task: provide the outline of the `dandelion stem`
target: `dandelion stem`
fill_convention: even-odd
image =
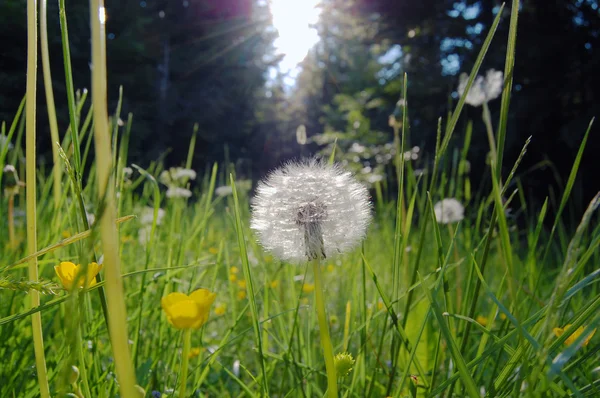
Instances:
[[[179,397],[182,398],[186,397],[186,386],[187,382],[188,370],[189,355],[191,347],[191,329],[184,329],[183,340],[183,348],[180,375],[181,373],[181,379],[180,392]]]
[[[486,130],[490,147],[490,150],[492,158],[492,164],[496,164],[497,154],[496,145],[493,130],[491,119],[491,114],[487,102],[483,102],[483,115],[482,117],[486,127]]]
[[[333,352],[333,348],[330,337],[325,307],[322,280],[320,266],[320,259],[318,258],[312,261],[314,270],[315,288],[315,294],[317,315],[319,324],[319,328],[326,368],[328,385],[327,396],[330,398],[338,398],[337,385],[337,377],[334,363]]]

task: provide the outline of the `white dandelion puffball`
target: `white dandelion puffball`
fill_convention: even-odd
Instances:
[[[297,263],[309,260],[325,258],[349,251],[364,238],[371,216],[371,205],[367,189],[353,178],[351,173],[336,165],[331,165],[314,159],[288,163],[272,172],[264,180],[259,183],[252,204],[251,228],[256,232],[263,247],[282,260]]]
[[[434,206],[434,211],[437,222],[441,224],[446,224],[458,222],[464,219],[464,208],[462,204],[457,200],[453,198],[446,198],[441,201],[437,202]]]
[[[465,100],[466,103],[476,107],[480,106],[485,103],[497,98],[501,94],[503,87],[503,72],[491,69],[487,71],[485,78],[482,76],[477,76],[474,81],[469,91]],[[464,94],[469,76],[465,73],[461,73],[460,78],[459,85],[457,90],[460,96]]]

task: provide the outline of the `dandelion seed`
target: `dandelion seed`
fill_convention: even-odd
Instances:
[[[301,145],[306,145],[307,141],[307,137],[306,128],[304,125],[299,125],[296,131],[296,139],[298,144]]]
[[[235,360],[232,367],[232,373],[237,377],[239,377],[240,373],[240,360]]]
[[[464,219],[464,208],[461,203],[457,200],[453,198],[446,198],[439,202],[434,205],[434,211],[436,218],[437,222],[441,224],[446,224],[458,222]]]
[[[189,190],[185,188],[175,187],[169,187],[166,193],[167,198],[189,198],[192,196],[192,192]]]
[[[473,106],[478,107],[485,103],[497,98],[501,94],[503,87],[503,72],[492,69],[487,71],[485,78],[482,76],[477,76],[474,81],[466,97],[465,102]],[[468,81],[468,75],[464,73],[460,75],[459,87],[457,91],[462,98]]]
[[[176,292],[169,294],[161,299],[161,305],[167,316],[168,321],[177,329],[198,329],[205,324],[208,319],[210,308],[216,298],[216,294],[211,292],[207,289],[199,289],[188,295]]]
[[[75,286],[80,288],[96,286],[96,276],[103,267],[95,262],[90,263],[87,268],[87,272],[85,276],[81,273],[82,268],[78,263],[77,265],[71,262],[61,262],[60,264],[54,267],[56,273],[65,289],[70,291]]]
[[[270,251],[282,260],[294,262],[325,258],[351,250],[364,237],[371,218],[371,208],[368,192],[365,187],[357,182],[350,173],[337,166],[332,166],[316,160],[310,160],[297,163],[289,163],[274,171],[257,186],[257,194],[253,201],[251,227],[257,234],[264,248]]]

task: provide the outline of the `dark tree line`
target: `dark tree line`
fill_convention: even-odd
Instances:
[[[130,159],[140,163],[149,162],[170,149],[165,161],[179,165],[185,158],[194,123],[200,125],[194,163],[199,170],[215,161],[237,160],[244,173],[259,176],[285,159],[325,149],[337,137],[341,150],[349,150],[354,142],[364,145],[384,145],[393,139],[388,119],[401,95],[402,75],[408,73],[408,111],[411,145],[420,145],[425,154],[433,151],[437,121],[455,105],[459,72],[470,70],[501,2],[494,0],[430,0],[408,1],[386,0],[322,0],[322,17],[317,26],[321,39],[302,64],[303,70],[293,88],[286,85],[282,75],[270,80],[269,71],[279,61],[271,46],[275,36],[266,2],[255,0],[165,0],[161,1],[107,2],[107,40],[110,104],[114,108],[121,84],[124,88],[123,114],[134,113]],[[566,180],[581,139],[591,118],[599,114],[600,8],[597,0],[522,0],[521,4],[513,91],[504,165],[510,168],[527,137],[534,136],[521,168],[526,193],[541,200],[551,185],[557,193]],[[3,45],[0,55],[0,119],[10,122],[25,90],[25,0],[9,0],[0,3],[0,35]],[[89,11],[87,2],[66,2],[75,87],[89,87]],[[68,124],[57,2],[49,3],[52,68],[60,129],[63,134]],[[583,160],[573,202],[577,213],[600,187],[596,153],[600,148],[600,139],[594,127]],[[470,161],[483,165],[488,148],[480,109],[467,107],[456,132],[456,146],[460,144],[468,119],[475,121]],[[503,69],[511,8],[508,3],[481,73],[490,68]],[[44,96],[39,96],[40,151],[50,159]],[[302,124],[307,130],[308,146],[296,143],[296,129]],[[500,104],[498,100],[490,104],[493,120],[497,121]],[[474,182],[484,178],[484,168],[477,168]]]

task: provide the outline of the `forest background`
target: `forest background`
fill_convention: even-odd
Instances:
[[[119,87],[123,86],[123,115],[133,114],[132,138],[129,147],[129,161],[143,166],[162,158],[167,166],[183,165],[197,123],[197,141],[193,164],[200,173],[216,162],[234,162],[239,178],[257,179],[286,160],[318,153],[327,154],[336,138],[341,160],[359,175],[397,180],[385,152],[394,137],[388,118],[407,109],[410,127],[407,145],[420,148],[413,160],[413,169],[426,173],[433,163],[438,117],[445,117],[459,96],[456,91],[460,72],[470,71],[487,32],[502,3],[495,0],[406,0],[322,0],[319,21],[314,25],[321,39],[309,52],[298,73],[287,74],[278,68],[282,56],[273,45],[277,35],[266,0],[151,0],[147,1],[110,1],[106,3],[109,109],[114,110],[119,98]],[[596,0],[526,0],[521,3],[515,69],[504,164],[512,166],[528,136],[533,140],[519,170],[524,195],[540,206],[548,191],[561,192],[590,119],[600,114],[600,9]],[[0,122],[11,123],[25,92],[26,38],[25,0],[1,0],[0,5]],[[83,90],[90,85],[90,38],[88,2],[67,2],[71,58],[75,88]],[[600,189],[598,157],[600,136],[593,127],[568,209],[571,220],[578,220],[589,200]],[[69,124],[57,0],[48,4],[51,66],[60,132]],[[483,165],[489,150],[480,108],[466,107],[454,138],[461,146],[469,119],[474,121],[469,160],[472,165]],[[49,165],[53,161],[41,72],[38,67],[38,162]],[[481,70],[503,70],[510,11],[509,4]],[[475,190],[489,182],[489,169],[477,166],[470,171]],[[404,72],[408,75],[407,107],[399,106]],[[493,121],[498,119],[500,100],[489,103]],[[298,135],[299,129],[306,131],[306,145]]]

